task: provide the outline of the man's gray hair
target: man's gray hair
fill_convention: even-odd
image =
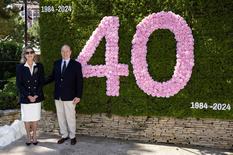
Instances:
[[[61,49],[61,52],[64,48],[68,48],[71,52],[72,51],[70,46],[66,44],[64,44]]]

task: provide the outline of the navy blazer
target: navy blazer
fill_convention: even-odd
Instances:
[[[76,97],[81,98],[83,89],[83,79],[82,68],[80,63],[72,59],[70,59],[63,76],[61,73],[61,67],[62,59],[59,60],[55,61],[54,64],[52,73],[46,80],[45,84],[55,81],[54,99],[58,100],[60,99],[63,101],[71,101]]]
[[[40,102],[44,100],[44,96],[42,88],[44,83],[44,69],[42,64],[38,63],[35,64],[32,76],[28,67],[24,66],[24,64],[18,64],[16,67],[16,83],[19,94],[19,102],[24,104],[31,103],[29,99],[28,100],[28,96],[33,96],[37,95],[38,96],[35,102]]]

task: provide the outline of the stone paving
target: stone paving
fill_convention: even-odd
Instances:
[[[233,155],[232,150],[225,150],[209,148],[201,147],[192,147],[192,148],[185,146],[178,146],[163,144],[153,144],[143,143],[135,141],[128,141],[99,137],[94,137],[77,135],[77,139],[78,141],[76,145],[72,146],[70,144],[70,139],[63,144],[58,145],[56,143],[59,138],[60,137],[56,134],[41,133],[38,139],[40,143],[36,146],[32,145],[28,146],[25,145],[25,139],[24,137],[16,141],[5,147],[0,150],[0,155]]]

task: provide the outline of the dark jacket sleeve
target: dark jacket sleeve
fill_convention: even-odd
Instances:
[[[54,62],[53,67],[52,73],[48,76],[46,77],[44,81],[44,85],[46,85],[54,81],[55,79],[55,63],[57,62]]]
[[[76,88],[77,92],[76,97],[81,98],[82,97],[83,87],[83,80],[82,67],[80,63],[77,63],[76,79]]]
[[[16,84],[18,91],[22,97],[26,97],[30,95],[29,94],[26,90],[24,85],[23,82],[22,76],[21,65],[17,65],[16,68]]]
[[[35,95],[41,96],[42,94],[43,84],[44,86],[45,81],[44,72],[44,68],[42,64],[39,64],[40,67],[38,68],[40,69],[38,79],[38,88],[36,92],[37,94]]]

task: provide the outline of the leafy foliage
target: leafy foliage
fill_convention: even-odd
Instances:
[[[13,42],[0,42],[0,76],[0,80],[2,79],[6,79],[10,77],[15,76],[15,72],[16,64],[19,62],[21,53],[22,47],[21,45]]]
[[[30,37],[30,44],[32,47],[39,46],[39,40],[40,42],[39,37],[40,30],[39,26],[39,22],[37,20],[36,23],[35,21],[30,29],[29,27],[28,33]]]
[[[1,110],[10,109],[14,109],[19,108],[17,93],[15,81],[15,78],[13,78],[9,79],[9,82],[5,85],[3,90],[0,90],[0,108]]]
[[[16,1],[17,0],[1,0],[0,3],[0,39],[6,39],[7,37],[8,41],[10,38],[11,40],[13,39],[19,42],[22,42],[23,38],[22,34],[23,30],[23,25],[21,17],[19,16],[19,12],[20,10],[16,7],[9,7],[12,3]],[[19,38],[20,35],[20,40]]]

